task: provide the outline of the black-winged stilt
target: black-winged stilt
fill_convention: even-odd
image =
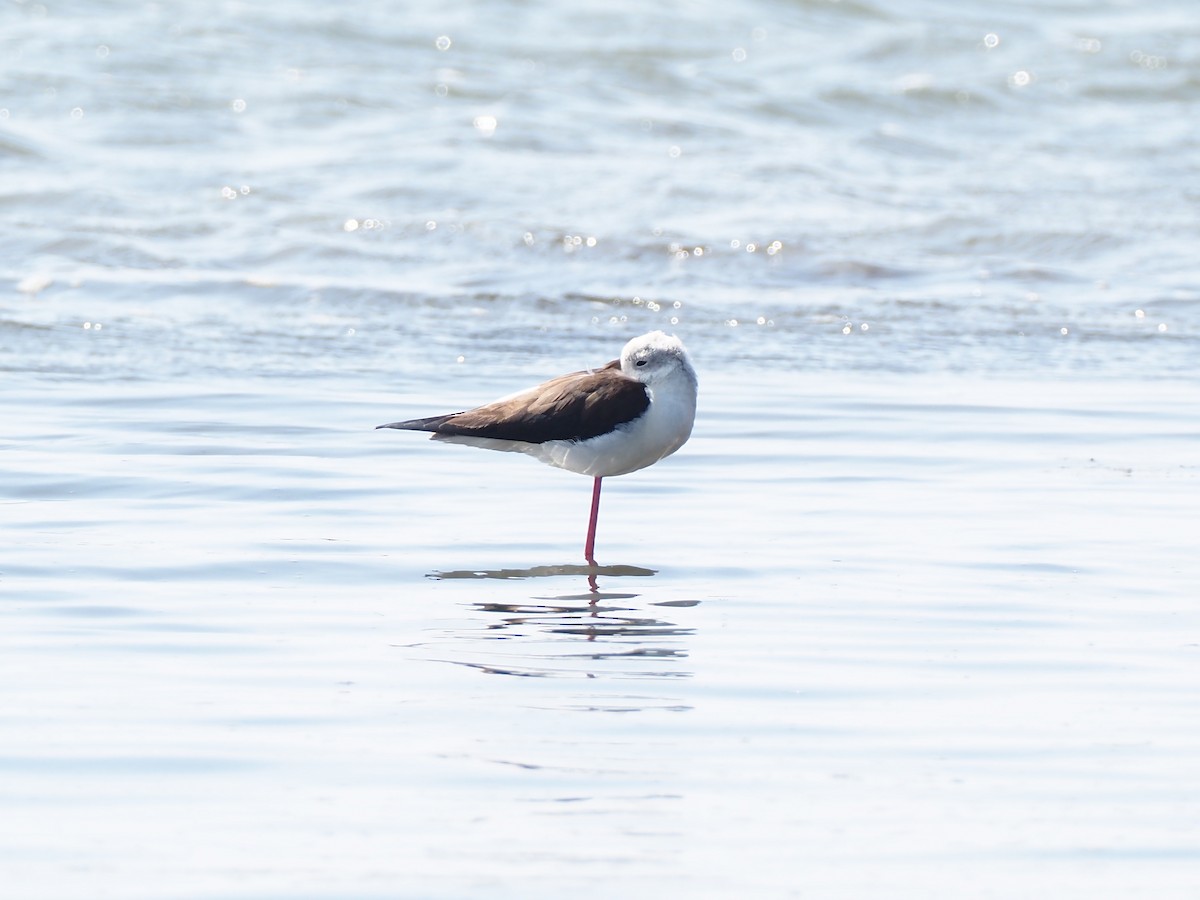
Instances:
[[[432,432],[432,439],[504,451],[526,453],[547,464],[595,478],[584,558],[595,567],[594,548],[602,479],[642,469],[677,451],[690,437],[696,408],[697,376],[681,340],[657,330],[628,341],[619,358],[599,368],[567,374],[469,411],[386,424],[377,427]]]

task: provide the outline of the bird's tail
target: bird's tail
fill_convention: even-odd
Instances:
[[[437,433],[442,425],[457,414],[448,414],[439,416],[396,422],[377,426],[377,429],[388,428],[430,432]]]

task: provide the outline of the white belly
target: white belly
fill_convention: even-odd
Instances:
[[[592,477],[610,477],[626,474],[649,466],[679,449],[689,438],[694,420],[696,397],[695,385],[681,380],[651,392],[651,404],[642,417],[610,433],[582,441],[549,441],[539,444],[523,442],[451,435],[435,435],[435,439],[496,450],[525,453],[547,464]]]

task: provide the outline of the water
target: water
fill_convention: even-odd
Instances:
[[[635,3],[414,5],[12,3],[0,15],[0,371],[0,616],[0,874],[29,897],[731,896],[1192,897],[1200,877],[1195,511],[1200,500],[1195,269],[1200,31],[1189,3],[883,4],[841,1],[648,7]],[[607,484],[599,524],[597,594],[580,568],[589,482],[521,459],[371,429],[378,423],[470,406],[560,372],[610,360],[629,336],[660,326],[685,338],[702,377],[694,438],[668,462]]]

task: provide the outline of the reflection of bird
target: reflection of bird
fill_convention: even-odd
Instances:
[[[628,341],[619,358],[600,368],[567,374],[469,411],[381,425],[385,428],[433,432],[432,439],[506,451],[526,453],[550,465],[594,477],[594,487],[584,558],[594,566],[594,545],[602,478],[630,473],[650,465],[678,450],[690,436],[696,408],[697,376],[682,342],[657,330]]]

